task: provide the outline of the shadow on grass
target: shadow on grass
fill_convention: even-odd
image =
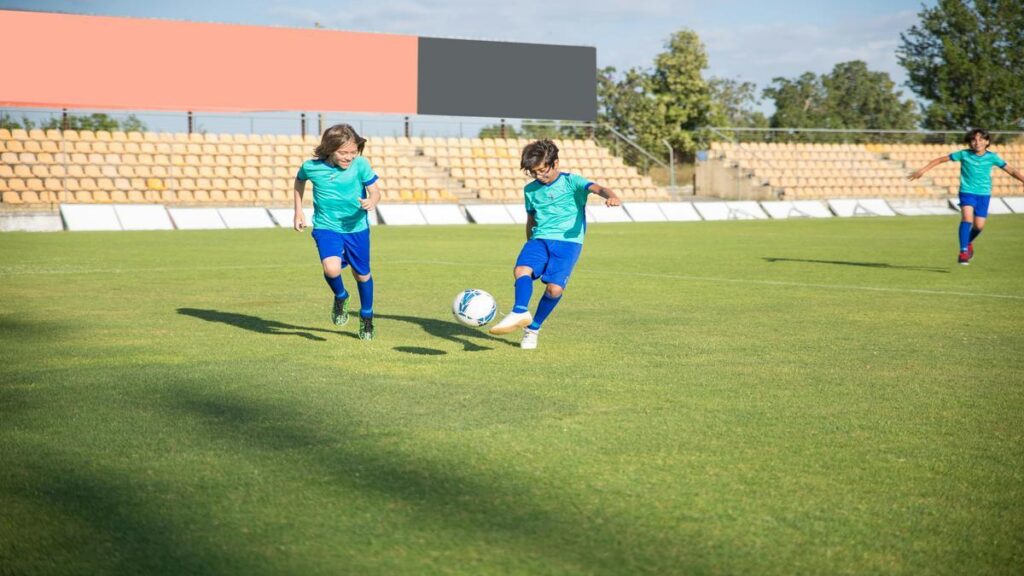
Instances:
[[[706,569],[699,561],[679,563],[680,558],[664,557],[656,551],[679,548],[678,534],[671,536],[640,530],[628,521],[606,512],[601,522],[583,522],[577,505],[551,485],[536,478],[516,474],[503,462],[480,462],[470,467],[453,466],[451,457],[434,458],[419,451],[403,450],[394,430],[366,433],[370,426],[340,406],[329,422],[316,423],[303,412],[275,403],[271,405],[258,400],[202,393],[190,396],[184,390],[169,407],[197,426],[194,430],[251,452],[251,456],[301,471],[310,478],[328,479],[310,484],[308,498],[325,497],[343,487],[342,493],[364,493],[364,500],[381,502],[385,510],[400,510],[416,532],[450,534],[450,542],[478,542],[483,546],[499,546],[507,556],[530,558],[520,569],[539,561],[553,572],[586,573],[663,573],[671,568],[700,572]],[[452,550],[425,548],[416,552],[414,543],[403,543],[415,553],[453,554]],[[373,522],[388,522],[387,512]],[[344,507],[344,500],[335,500],[332,505]],[[345,528],[359,530],[358,522]],[[639,540],[646,544],[638,549],[635,545]]]
[[[191,535],[193,529],[207,521],[207,516],[195,509],[166,508],[161,499],[177,492],[177,487],[158,484],[150,478],[126,474],[124,470],[103,469],[94,462],[83,461],[73,454],[57,452],[51,447],[35,446],[30,459],[13,457],[4,462],[9,472],[14,471],[21,480],[0,482],[0,500],[16,504],[7,510],[7,526],[17,531],[6,534],[11,537],[7,550],[0,550],[0,564],[16,574],[68,572],[96,574],[221,573],[225,570],[243,570],[253,562],[241,554],[237,558],[212,551]],[[4,552],[15,552],[7,560]]]
[[[476,555],[495,553],[494,571],[506,571],[512,561],[515,571],[589,574],[703,572],[709,569],[700,559],[680,557],[679,534],[661,534],[607,510],[581,510],[578,504],[592,502],[593,494],[561,492],[556,481],[518,471],[513,460],[476,461],[477,456],[450,451],[424,452],[400,437],[401,430],[383,429],[336,404],[322,419],[310,418],[309,407],[209,391],[208,385],[182,380],[170,384],[175,393],[147,406],[147,416],[188,434],[178,438],[154,423],[149,442],[176,441],[178,467],[133,460],[139,453],[91,457],[79,449],[40,445],[9,453],[0,476],[0,502],[11,503],[6,520],[15,538],[0,548],[0,560],[14,550],[11,573],[46,573],[61,565],[82,573],[156,573],[219,574],[297,572],[310,565],[305,541],[342,545],[349,538],[360,540],[363,530],[377,531],[382,523],[395,522],[399,531],[378,549],[333,560],[334,573],[389,573],[397,567],[388,547],[396,546],[410,554],[400,566],[412,573],[435,571],[439,558],[476,558],[473,571],[488,571],[488,560]],[[327,525],[288,508],[287,499],[275,502],[278,490],[296,490],[346,521]],[[346,517],[346,506],[351,498],[377,503],[379,517]],[[267,471],[257,483],[236,468],[241,457],[252,475]],[[424,541],[423,534],[439,534]]]
[[[762,258],[769,263],[788,262],[839,265],[844,266],[901,270],[920,271],[950,274],[948,269],[934,267],[918,266],[909,266],[897,265],[881,262],[866,262],[831,260],[805,259],[770,257]]]
[[[213,310],[186,308],[179,308],[176,312],[186,316],[190,316],[211,322],[222,323],[262,334],[283,335],[292,335],[316,341],[326,341],[326,339],[311,332],[319,332],[333,335],[346,336],[357,338],[354,333],[293,325],[271,320],[267,320],[256,316]]]
[[[518,347],[518,343],[495,337],[487,333],[484,328],[474,329],[460,324],[453,320],[444,320],[440,319],[395,315],[376,314],[376,318],[406,322],[419,326],[426,332],[432,336],[445,339],[462,345],[464,350],[468,352],[493,349],[473,341],[480,340]],[[424,348],[403,349],[395,348],[399,352],[418,353],[423,353]]]

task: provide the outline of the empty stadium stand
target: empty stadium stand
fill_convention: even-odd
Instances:
[[[753,190],[760,190],[762,198],[782,198],[790,200],[844,198],[939,199],[958,193],[959,165],[955,163],[943,164],[930,171],[921,180],[910,182],[907,176],[935,158],[963,148],[956,145],[932,144],[869,144],[755,143],[716,142],[712,144],[709,159],[738,170],[742,177],[749,179]],[[998,195],[1020,194],[1020,184],[1001,170],[993,170],[993,194]],[[1012,165],[1024,166],[1024,144],[1011,144],[992,148]]]
[[[317,136],[81,131],[0,129],[0,203],[11,206],[53,205],[60,203],[154,203],[184,205],[291,205],[294,173],[320,140]],[[520,151],[528,140],[516,139],[371,137],[364,152],[381,178],[384,202],[501,202],[521,199],[521,188],[528,180],[518,168]],[[562,170],[578,172],[617,191],[626,200],[637,201],[670,199],[667,192],[590,140],[559,140]]]

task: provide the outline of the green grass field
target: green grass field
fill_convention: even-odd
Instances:
[[[511,266],[523,240],[522,227],[377,227],[373,233],[379,338],[369,343],[355,338],[356,322],[339,329],[329,321],[329,298],[309,235],[283,230],[201,232],[0,234],[0,573],[460,574],[1022,574],[1024,568],[1024,216],[996,216],[981,239],[971,267],[955,265],[955,217],[594,226],[565,298],[543,329],[538,351],[521,351],[516,337],[496,337],[454,324],[449,309],[455,293],[470,286],[491,291],[506,311],[512,304]]]

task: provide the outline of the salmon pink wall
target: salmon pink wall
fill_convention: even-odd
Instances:
[[[410,36],[202,23],[0,10],[0,38],[5,52],[0,79],[0,106],[106,109],[149,109],[214,111],[302,110],[414,114],[417,110],[417,37]]]

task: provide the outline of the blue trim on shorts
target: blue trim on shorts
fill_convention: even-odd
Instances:
[[[534,279],[540,278],[545,284],[554,284],[565,288],[582,251],[583,243],[556,240],[542,239],[531,239],[525,243],[518,257],[515,266],[529,266],[533,271],[532,275]]]
[[[369,229],[351,233],[343,233],[325,229],[313,229],[312,235],[317,247],[321,262],[328,257],[340,257],[342,268],[351,265],[356,274],[365,275],[370,274],[370,238]]]
[[[965,206],[969,206],[974,207],[974,216],[984,218],[988,216],[991,195],[983,195],[961,192],[959,195],[959,202],[961,209]]]

